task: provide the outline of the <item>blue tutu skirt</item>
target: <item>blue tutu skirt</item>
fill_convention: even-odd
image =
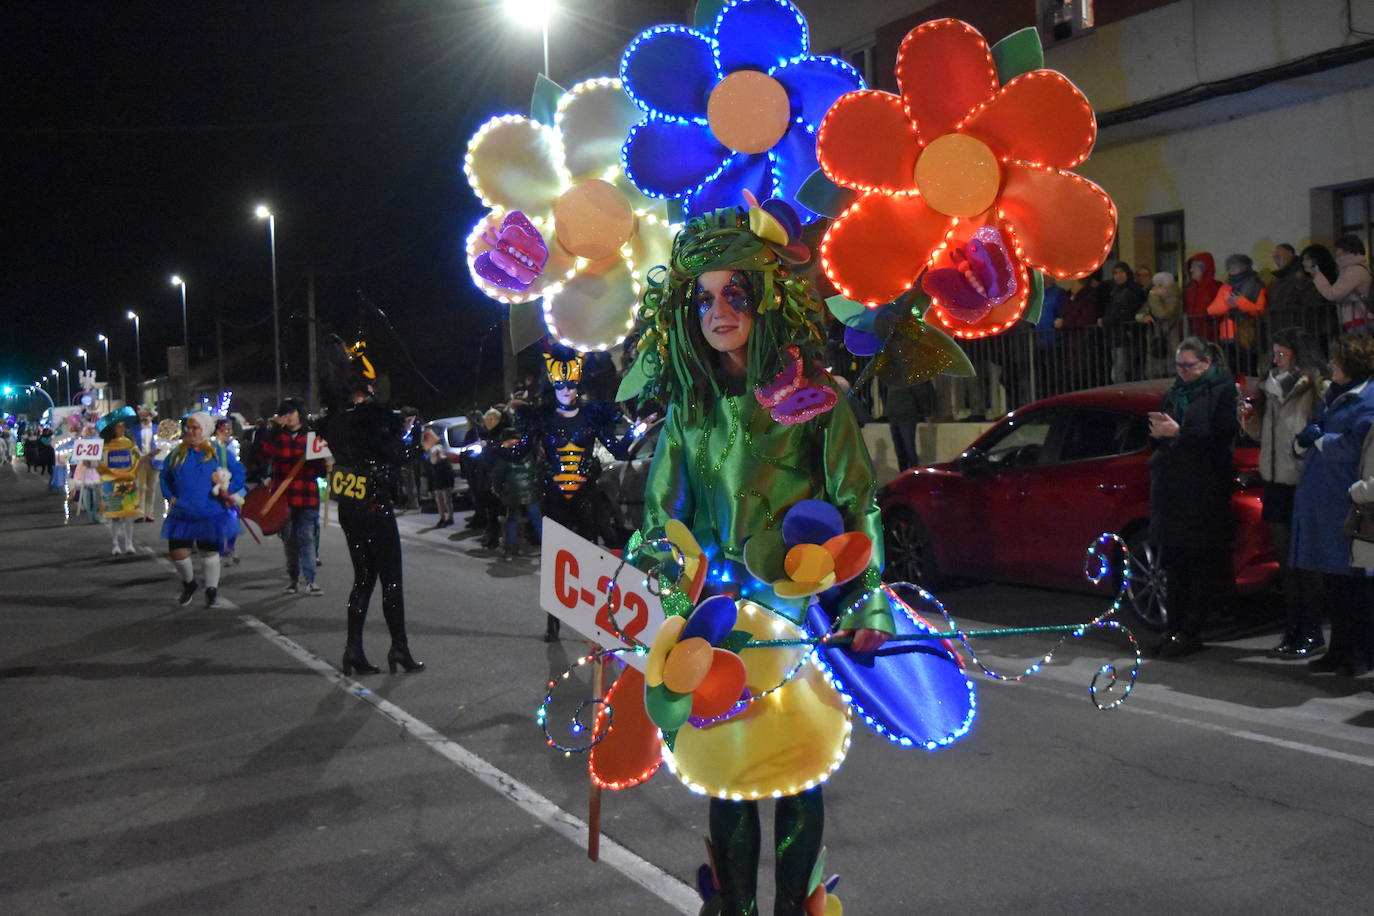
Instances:
[[[188,518],[179,516],[174,506],[162,525],[161,535],[164,540],[174,540],[212,542],[218,544],[237,533],[237,515],[228,511],[203,518]]]

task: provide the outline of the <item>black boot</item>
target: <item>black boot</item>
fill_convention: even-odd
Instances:
[[[390,673],[395,675],[398,666],[402,667],[406,673],[415,673],[425,669],[425,663],[413,658],[407,645],[403,644],[398,645],[393,644],[388,652],[387,659]]]
[[[346,645],[341,665],[343,675],[362,674],[375,674],[380,672],[379,668],[369,662],[364,653],[361,643],[348,642]]]
[[[546,630],[543,638],[545,642],[553,643],[559,639],[560,625],[561,623],[559,619],[551,615],[547,615]]]

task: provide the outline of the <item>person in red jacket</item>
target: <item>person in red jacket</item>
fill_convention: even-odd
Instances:
[[[319,515],[319,480],[327,471],[324,459],[305,461],[307,432],[304,426],[301,401],[292,397],[282,401],[259,453],[259,459],[268,470],[269,485],[275,489],[287,481],[295,467],[304,461],[302,468],[290,481],[282,497],[289,507],[289,521],[280,533],[284,543],[289,583],[284,590],[295,595],[303,589],[308,596],[320,596],[324,591],[315,583],[316,567],[315,530]],[[303,575],[304,585],[299,582]]]
[[[1199,252],[1190,258],[1187,265],[1184,298],[1185,327],[1182,333],[1201,337],[1205,340],[1216,340],[1216,324],[1207,317],[1207,309],[1211,305],[1222,285],[1217,279],[1214,257],[1210,252]]]

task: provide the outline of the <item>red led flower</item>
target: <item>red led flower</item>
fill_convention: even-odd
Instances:
[[[973,321],[947,311],[936,292],[928,316],[959,337],[982,336],[1008,328],[1024,311],[1030,288],[1027,267],[1057,278],[1084,276],[1097,268],[1108,253],[1116,225],[1116,209],[1101,187],[1069,171],[1087,158],[1096,137],[1096,120],[1088,100],[1065,76],[1047,69],[1030,70],[1000,86],[992,54],[981,34],[964,22],[948,18],[923,24],[908,34],[899,47],[896,72],[901,95],[873,90],[855,91],[840,97],[825,116],[817,135],[818,162],[826,175],[836,183],[862,194],[828,229],[821,246],[823,270],[845,297],[871,304],[888,303],[915,285],[927,268],[964,268],[967,243],[984,225],[999,229],[1012,249],[1016,292]]]

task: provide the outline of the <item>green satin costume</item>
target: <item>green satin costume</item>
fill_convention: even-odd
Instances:
[[[876,478],[857,420],[842,393],[833,409],[798,425],[784,425],[774,420],[740,379],[731,379],[726,394],[689,425],[676,403],[669,405],[646,482],[644,528],[646,532],[675,518],[687,525],[702,548],[734,562],[743,571],[743,547],[749,536],[780,524],[787,509],[800,500],[820,498],[839,508],[847,531],[862,531],[873,540],[874,552],[868,570],[846,586],[839,608],[849,608],[866,590],[874,593],[839,623],[842,628],[871,628],[892,633],[893,621],[887,600],[877,588],[883,563],[883,539],[880,512],[874,500]],[[805,610],[800,602],[780,600],[767,590],[749,597],[797,621]],[[835,387],[828,375],[816,381]]]

